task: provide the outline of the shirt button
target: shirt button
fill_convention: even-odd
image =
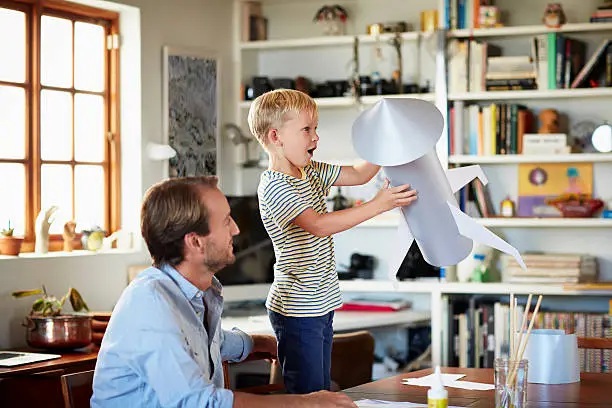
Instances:
[[[202,296],[201,292],[198,292],[196,295],[196,297],[200,298]]]

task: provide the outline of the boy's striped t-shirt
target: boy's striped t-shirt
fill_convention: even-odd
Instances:
[[[338,308],[342,303],[336,268],[333,240],[331,236],[318,237],[309,233],[293,223],[294,219],[309,207],[321,214],[327,213],[326,197],[331,187],[338,177],[341,170],[341,166],[312,161],[302,169],[302,179],[269,169],[262,173],[258,190],[261,217],[264,225],[273,243],[276,260],[274,267],[275,277],[266,301],[266,308],[286,316],[305,317],[320,316]]]

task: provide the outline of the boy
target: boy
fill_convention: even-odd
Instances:
[[[337,275],[332,235],[346,230],[364,221],[393,208],[410,204],[418,196],[406,185],[388,188],[388,180],[373,200],[356,207],[328,213],[325,200],[331,186],[359,185],[367,182],[379,171],[380,166],[368,163],[351,166],[338,166],[311,160],[319,139],[317,133],[318,113],[315,101],[303,92],[293,90],[280,89],[263,94],[253,101],[248,116],[249,128],[269,155],[269,168],[262,173],[258,190],[261,217],[274,246],[276,261],[274,268],[275,278],[266,302],[270,320],[278,341],[278,356],[282,369],[286,390],[291,393],[308,393],[313,391],[330,389],[330,367],[333,330],[332,325],[334,310],[341,306],[341,297]]]

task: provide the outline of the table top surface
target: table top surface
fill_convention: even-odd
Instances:
[[[580,407],[597,408],[612,408],[612,374],[606,373],[581,373],[581,381],[577,383],[558,385],[529,384],[527,394],[528,408],[576,408]],[[344,390],[353,400],[366,399],[375,399],[393,401],[405,401],[426,404],[428,387],[401,384],[403,378],[420,377],[433,373],[432,368],[398,375]],[[474,408],[494,407],[494,390],[483,391],[469,390],[447,387],[449,398],[449,405]],[[451,367],[440,369],[443,373],[466,374],[461,380],[493,384],[494,380],[493,369],[456,368]]]
[[[74,351],[64,352],[58,352],[24,348],[17,351],[26,351],[42,353],[60,354],[62,356],[56,359],[10,367],[0,367],[0,378],[4,378],[19,375],[26,375],[59,369],[76,364],[89,362],[97,359],[98,352],[99,348],[92,344],[91,345]]]

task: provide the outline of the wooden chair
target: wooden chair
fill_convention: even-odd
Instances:
[[[94,370],[90,370],[76,373],[61,375],[61,381],[62,391],[65,408],[90,408],[90,402],[93,392],[93,382]]]
[[[337,391],[366,383],[371,382],[372,378],[372,369],[374,361],[374,338],[370,332],[366,331],[351,332],[353,333],[337,334],[333,336],[331,367],[332,391]],[[259,393],[276,393],[284,390],[282,375],[282,371],[277,362],[271,366],[270,380],[270,384],[262,386],[245,389],[239,391]],[[227,377],[226,384],[229,384],[229,378]]]
[[[332,348],[331,377],[333,383],[336,383],[340,390],[367,383],[372,381],[372,369],[374,361],[374,349],[375,343],[373,335],[367,331],[358,331],[350,333],[334,335]]]
[[[589,349],[601,349],[612,350],[612,338],[594,338],[578,337],[577,340],[578,344],[578,348]]]
[[[281,382],[275,381],[273,373],[278,371],[273,368],[278,366],[278,362],[272,358],[271,354],[265,353],[251,353],[244,361],[271,360],[271,366],[270,383],[266,385],[257,386],[242,388],[240,388],[240,391],[254,394],[265,394],[282,393],[284,390],[284,386],[282,383],[282,375],[281,378]],[[224,386],[227,389],[231,389],[231,379],[229,374],[230,364],[227,362],[223,362]]]

